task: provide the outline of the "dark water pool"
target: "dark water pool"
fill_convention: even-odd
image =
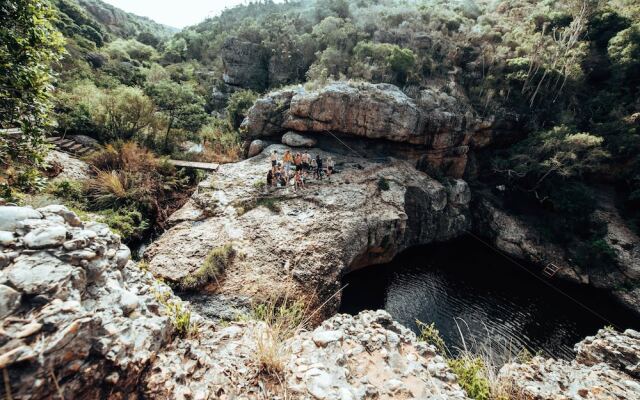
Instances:
[[[366,309],[385,309],[397,320],[417,332],[416,319],[428,323],[435,322],[450,349],[463,348],[460,331],[467,346],[472,350],[489,348],[496,358],[504,360],[526,349],[531,353],[566,359],[573,357],[573,345],[586,336],[595,334],[602,326],[613,325],[620,329],[640,327],[640,321],[632,314],[620,306],[604,293],[575,285],[562,284],[556,280],[540,280],[471,237],[467,237],[455,241],[411,249],[400,255],[390,264],[374,266],[348,274],[342,281],[348,285],[343,292],[341,312],[353,314]],[[557,291],[568,295],[593,311],[588,310]]]

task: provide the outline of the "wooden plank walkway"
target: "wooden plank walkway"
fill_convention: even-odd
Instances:
[[[58,150],[78,156],[85,156],[95,151],[93,148],[86,146],[71,139],[69,139],[62,137],[55,136],[51,137],[46,137],[47,142],[55,146]]]
[[[171,159],[167,161],[177,167],[181,167],[198,169],[210,171],[217,171],[219,164],[213,163],[196,162],[177,160],[173,160]]]

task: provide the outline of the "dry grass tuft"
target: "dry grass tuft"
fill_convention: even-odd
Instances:
[[[289,351],[285,344],[286,340],[305,328],[308,324],[309,306],[305,301],[290,299],[288,295],[283,298],[270,298],[265,302],[253,305],[252,319],[264,322],[256,331],[256,363],[261,373],[273,376],[280,376],[284,369],[284,364]]]
[[[193,273],[183,278],[179,283],[179,287],[183,290],[191,290],[199,288],[214,280],[218,282],[222,275],[232,262],[236,253],[231,244],[227,244],[216,248],[210,251],[201,267]]]

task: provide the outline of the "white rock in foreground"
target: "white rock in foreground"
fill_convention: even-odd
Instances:
[[[611,330],[603,329],[595,336],[587,338],[575,346],[577,353],[576,360],[571,362],[535,357],[529,362],[521,364],[506,364],[500,371],[498,378],[513,393],[528,399],[543,399],[558,400],[573,399],[578,400],[589,399],[593,400],[618,399],[640,399],[640,384],[638,377],[640,354],[640,333],[630,330],[621,333]]]
[[[92,223],[84,227],[76,215],[63,206],[50,206],[39,210],[19,207],[0,207],[0,224],[4,230],[0,247],[0,350],[0,367],[8,372],[8,386],[13,399],[51,399],[61,395],[68,399],[124,398],[137,390],[136,384],[141,373],[162,346],[169,341],[173,329],[170,319],[161,313],[161,308],[153,294],[154,286],[161,290],[150,275],[143,273],[121,256],[130,254],[121,244],[119,236],[112,234],[105,225]]]

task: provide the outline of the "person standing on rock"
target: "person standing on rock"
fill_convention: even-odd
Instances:
[[[316,163],[316,159],[311,157],[310,158],[310,169],[313,173],[314,179],[316,175],[317,164]]]
[[[304,182],[302,177],[302,173],[300,170],[296,170],[294,177],[295,182],[294,191],[297,191],[297,189],[304,189]]]
[[[278,165],[275,167],[275,185],[279,187],[281,186],[281,181],[283,180],[282,173],[282,169],[280,165]]]
[[[296,153],[294,158],[294,162],[296,169],[296,171],[300,171],[302,167],[302,156],[300,153]]]
[[[274,172],[273,174],[274,168],[273,168],[268,171],[266,181],[267,179],[267,186],[269,187],[273,186],[274,182]]]
[[[274,149],[270,157],[271,160],[272,170],[276,171],[275,170],[277,166],[277,151],[275,150]]]
[[[327,159],[327,176],[330,178],[334,170],[335,165],[335,161],[333,160],[331,156],[330,155]]]
[[[303,168],[307,173],[310,169],[311,157],[307,150],[306,150],[302,156],[302,162]]]
[[[284,167],[285,179],[286,183],[288,183],[291,166],[293,162],[293,158],[291,153],[290,150],[286,150],[284,155],[283,158]]]
[[[316,161],[316,169],[315,173],[316,179],[321,180],[322,180],[322,173],[323,163],[322,159],[318,153],[316,156],[315,163]]]

